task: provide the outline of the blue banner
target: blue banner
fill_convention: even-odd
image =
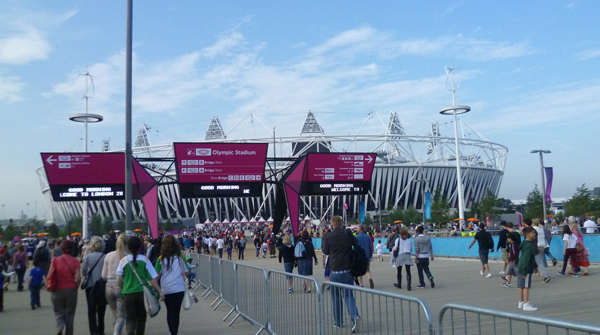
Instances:
[[[432,203],[431,194],[430,192],[426,192],[425,195],[425,219],[431,219],[431,205]]]
[[[365,222],[365,202],[363,201],[361,201],[359,206],[360,210],[360,222],[363,223]]]

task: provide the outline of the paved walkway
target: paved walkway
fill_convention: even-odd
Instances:
[[[510,289],[499,286],[502,282],[497,274],[501,267],[500,263],[495,262],[489,263],[495,276],[489,279],[479,276],[480,264],[477,260],[460,260],[437,258],[431,265],[437,288],[416,289],[417,280],[416,267],[412,268],[413,284],[413,291],[399,290],[391,285],[395,280],[395,269],[389,265],[389,255],[384,262],[372,262],[372,271],[376,289],[421,297],[428,304],[434,316],[434,322],[442,305],[452,302],[513,312],[517,312],[518,292],[515,285]],[[534,315],[600,325],[597,309],[600,273],[596,264],[589,269],[590,276],[577,278],[553,276],[551,282],[545,284],[538,280],[534,280],[530,301],[540,309]],[[29,308],[29,291],[16,292],[16,284],[11,284],[10,290],[4,293],[5,310],[0,316],[0,335],[19,334],[55,334],[53,312],[48,292],[42,292],[42,308],[35,310]],[[239,318],[231,327],[227,327],[227,323],[221,321],[230,310],[223,303],[215,312],[208,306],[214,300],[214,296],[206,300],[202,300],[189,311],[182,310],[181,319],[180,334],[254,334],[259,328]],[[75,334],[87,334],[87,308],[83,291],[80,291],[75,326]],[[164,307],[159,315],[147,321],[146,334],[168,334],[166,322],[166,313]],[[278,263],[277,259],[254,258],[253,250],[247,250],[245,264],[283,270],[283,265]],[[315,278],[322,282],[323,276],[321,261],[315,269]],[[107,325],[112,324],[112,314],[108,308],[106,318]],[[561,264],[556,267],[550,267],[549,272],[554,275]]]

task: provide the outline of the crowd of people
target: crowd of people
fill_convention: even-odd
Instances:
[[[186,284],[190,287],[195,282],[191,261],[183,256],[184,250],[231,260],[236,252],[238,260],[243,260],[248,240],[252,241],[256,251],[256,258],[277,258],[286,272],[292,273],[296,267],[299,275],[312,276],[318,261],[312,238],[323,236],[321,247],[325,280],[352,285],[376,287],[368,265],[364,276],[355,277],[350,273],[352,250],[359,248],[364,250],[370,262],[374,254],[382,261],[384,246],[390,251],[390,265],[396,269],[395,288],[412,291],[412,267],[416,265],[418,277],[417,288],[436,287],[429,265],[434,259],[432,240],[427,236],[423,224],[412,227],[394,226],[387,230],[357,225],[353,231],[345,228],[340,216],[334,216],[330,224],[322,228],[305,223],[296,237],[287,225],[276,234],[268,225],[247,228],[228,225],[207,225],[200,229],[191,228],[180,231],[178,235],[168,235],[153,239],[110,232],[105,239],[97,236],[83,240],[77,237],[62,239],[41,239],[32,255],[28,255],[25,244],[18,242],[0,248],[0,271],[13,270],[18,292],[29,288],[31,309],[41,308],[40,291],[45,286],[52,286],[51,298],[58,334],[74,334],[73,324],[79,287],[85,292],[90,335],[105,334],[107,329],[114,334],[143,334],[146,320],[142,291],[143,285],[150,285],[157,291],[166,308],[167,325],[170,334],[177,334]],[[552,279],[548,271],[547,257],[555,267],[559,261],[549,252],[553,233],[544,221],[525,219],[521,231],[511,222],[502,222],[496,246],[485,224],[470,228],[476,232],[469,248],[478,243],[481,276],[492,278],[492,272],[487,261],[489,252],[502,250],[503,269],[500,274],[504,287],[511,288],[512,280],[516,278],[519,291],[519,307],[526,311],[538,310],[528,300],[533,277],[538,277],[546,284]],[[571,216],[562,228],[562,238],[564,242],[562,268],[556,275],[588,276],[589,253],[584,244],[581,223]],[[359,328],[360,316],[351,290],[331,289],[335,327],[344,327],[344,302],[354,331]],[[3,292],[10,289],[10,277],[0,276],[0,312],[3,308]],[[112,326],[105,326],[105,313],[108,305],[112,313]],[[293,293],[292,277],[286,276],[288,293]],[[303,289],[306,294],[312,292],[309,282],[304,280]],[[103,289],[100,297],[97,292],[98,282]],[[382,243],[381,233],[387,240]],[[32,258],[31,266],[27,256]]]

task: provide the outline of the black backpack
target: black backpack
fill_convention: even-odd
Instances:
[[[369,262],[369,258],[367,257],[366,253],[363,248],[358,245],[354,245],[352,250],[351,265],[350,273],[355,277],[359,277],[365,275],[367,271]],[[352,233],[348,232],[350,240],[352,241]]]

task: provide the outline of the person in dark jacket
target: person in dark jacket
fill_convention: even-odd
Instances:
[[[315,252],[314,247],[307,230],[302,230],[301,237],[297,243],[303,243],[305,251],[303,256],[297,258],[298,268],[298,274],[305,276],[313,276],[313,270],[312,259],[314,259],[314,264],[317,265],[318,264],[318,260]],[[304,290],[306,293],[310,293],[311,289],[309,281],[305,280],[304,286]]]
[[[520,247],[521,253],[518,264],[518,271],[519,275],[518,279],[519,295],[520,300],[518,306],[525,311],[535,311],[539,309],[529,303],[529,293],[531,286],[533,272],[537,268],[537,264],[535,260],[535,256],[538,252],[537,246],[534,246],[533,241],[535,241],[537,233],[534,228],[530,227],[523,228],[523,235],[525,236],[525,240],[521,243]]]
[[[294,246],[292,245],[292,241],[290,235],[286,235],[283,240],[283,244],[279,248],[279,261],[281,264],[283,259],[285,272],[292,273],[294,268],[297,261],[294,255]],[[288,287],[288,293],[293,293],[292,280],[292,276],[286,276]]]

